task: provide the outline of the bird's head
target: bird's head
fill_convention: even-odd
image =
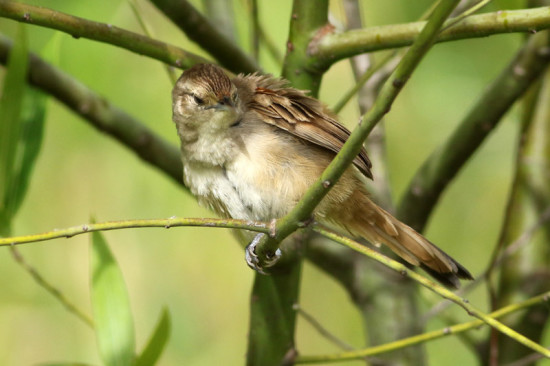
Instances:
[[[185,71],[178,80],[172,92],[173,102],[173,120],[176,124],[179,132],[188,131],[194,131],[200,134],[217,134],[225,131],[231,126],[239,123],[242,113],[236,87],[220,67],[210,64],[199,64]]]

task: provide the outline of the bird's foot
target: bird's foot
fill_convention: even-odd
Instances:
[[[265,259],[261,260],[259,256],[256,253],[256,247],[262,242],[266,239],[266,234],[262,233],[258,233],[245,249],[245,255],[246,261],[249,267],[262,274],[266,275],[269,274],[263,270],[270,267],[276,264],[279,259],[282,255],[282,251],[278,248],[272,255],[267,255]]]

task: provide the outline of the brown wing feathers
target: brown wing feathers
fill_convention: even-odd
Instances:
[[[245,76],[254,80],[256,84],[255,93],[249,105],[251,109],[257,110],[264,116],[268,117],[268,122],[297,136],[315,144],[337,153],[350,135],[350,131],[335,120],[327,109],[316,99],[306,96],[302,90],[284,87],[286,82],[279,80],[257,75]],[[366,152],[363,148],[354,161],[357,168],[367,177],[372,179],[371,164]]]

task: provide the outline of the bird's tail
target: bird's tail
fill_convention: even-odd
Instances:
[[[441,283],[447,286],[457,288],[461,285],[458,279],[473,279],[469,271],[451,257],[409,226],[401,222],[386,211],[378,206],[367,197],[362,195],[361,202],[356,202],[353,218],[347,222],[352,224],[347,227],[354,235],[362,237],[375,245],[385,244],[394,252],[410,264],[421,267]]]

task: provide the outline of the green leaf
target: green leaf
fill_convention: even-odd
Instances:
[[[55,362],[53,363],[42,363],[36,366],[92,366],[91,364],[75,362]]]
[[[148,343],[141,354],[137,358],[135,366],[147,366],[154,365],[158,361],[168,340],[170,332],[171,324],[169,311],[165,308],[161,313],[161,317]]]
[[[15,206],[13,189],[17,185],[13,184],[14,168],[16,165],[17,149],[22,128],[20,119],[24,94],[26,85],[26,79],[28,64],[28,56],[26,30],[23,24],[19,24],[17,36],[13,47],[10,53],[0,101],[0,233],[5,233],[9,232],[10,223],[14,213]]]
[[[22,128],[17,156],[17,163],[14,169],[14,173],[11,185],[11,190],[10,203],[12,218],[20,207],[26,193],[32,172],[42,144],[45,118],[46,104],[47,99],[44,94],[35,89],[28,88],[25,93],[24,106],[22,117]]]
[[[96,335],[100,355],[106,366],[127,366],[133,364],[135,356],[135,345],[134,328],[131,313],[129,299],[123,276],[103,236],[98,232],[93,232],[92,237],[91,256],[91,270],[92,290],[91,294]]]

